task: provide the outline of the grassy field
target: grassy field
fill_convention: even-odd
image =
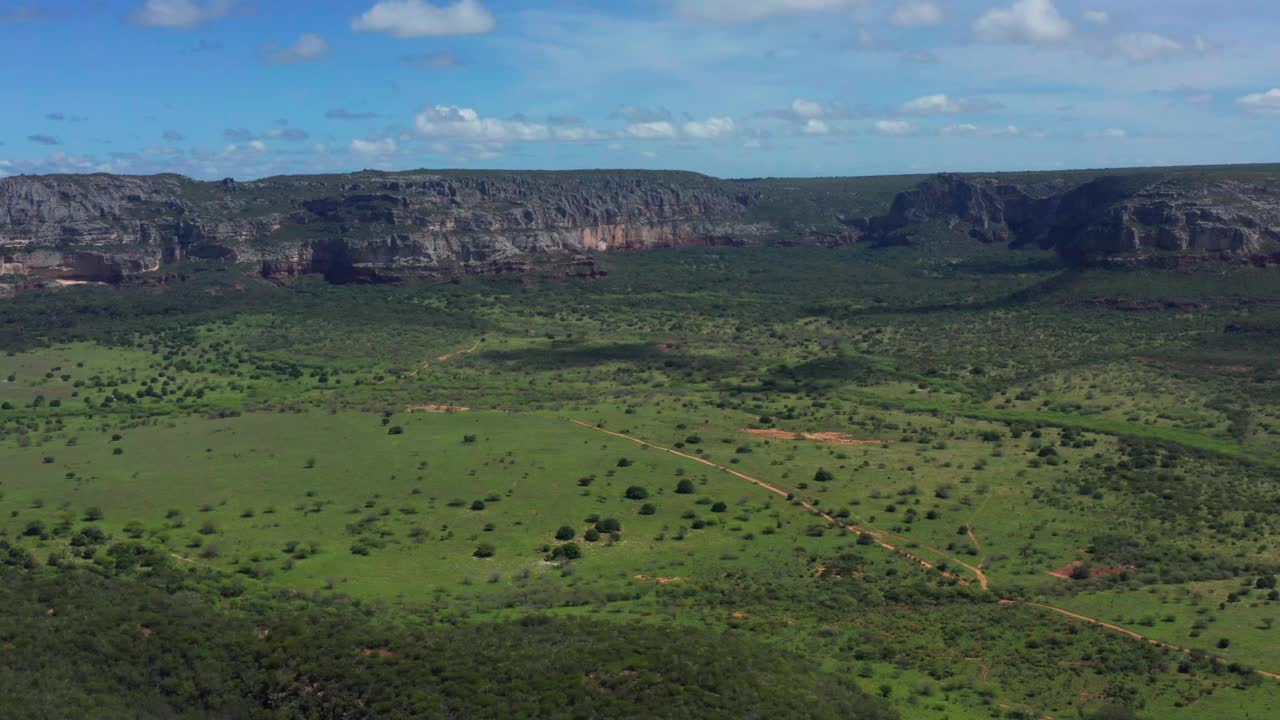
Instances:
[[[1250,670],[1280,671],[1272,624],[1279,618],[1280,496],[1275,487],[1280,396],[1274,340],[1280,333],[1280,278],[1266,271],[1078,272],[1040,255],[903,254],[897,251],[756,248],[686,250],[609,257],[610,277],[593,282],[542,283],[471,279],[460,285],[328,286],[309,281],[279,288],[248,277],[200,276],[165,290],[85,288],[12,300],[0,325],[0,534],[45,565],[119,570],[114,543],[139,542],[238,601],[278,591],[361,604],[398,621],[435,626],[510,622],[532,615],[706,629],[812,657],[825,672],[887,699],[903,718],[1082,717],[1114,705],[1153,718],[1269,717],[1280,711],[1280,683]],[[1020,602],[1048,604],[1198,652],[1187,656]]]

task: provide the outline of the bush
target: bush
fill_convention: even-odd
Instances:
[[[388,430],[388,435],[401,435],[404,431],[402,426],[391,426]]]
[[[479,558],[488,558],[492,557],[496,554],[496,550],[495,546],[489,543],[480,543],[477,547],[473,554],[474,557]]]
[[[715,513],[723,513],[727,511],[728,507],[726,503],[722,501],[714,503],[711,507],[711,511]]]
[[[92,522],[100,521],[103,517],[103,511],[98,507],[92,506],[87,508],[84,515],[84,519],[87,521]]]
[[[616,533],[620,532],[622,528],[621,524],[617,519],[611,518],[606,518],[595,523],[595,529],[601,533]]]
[[[814,475],[814,481],[819,482],[829,482],[834,480],[834,475],[829,471],[824,468],[820,468]]]
[[[677,484],[675,491],[678,494],[694,494],[696,490],[694,483],[688,479],[681,479]]]
[[[583,536],[583,539],[588,542],[597,542],[600,538],[600,532],[594,528],[591,528],[586,531]]]
[[[573,560],[582,557],[582,549],[575,543],[569,542],[555,547],[551,553],[551,559],[558,559]]]
[[[470,508],[473,511],[480,511],[485,509],[486,505],[483,500],[476,500],[471,503]]]
[[[642,500],[647,499],[649,495],[648,491],[643,486],[634,485],[627,488],[624,495],[626,499],[633,500]]]
[[[632,461],[625,457],[621,457],[617,462],[617,467],[623,468],[628,467],[632,465]]]
[[[555,534],[555,540],[564,541],[572,540],[576,535],[576,531],[570,526],[566,525],[560,527]]]
[[[639,510],[639,514],[644,515],[652,515],[656,514],[656,506],[651,503],[644,503]]]

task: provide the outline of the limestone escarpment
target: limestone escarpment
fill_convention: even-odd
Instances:
[[[980,242],[1008,244],[1013,247],[1037,246],[1080,261],[1097,261],[1119,256],[1219,256],[1255,260],[1280,250],[1280,190],[1224,177],[1189,180],[1186,176],[1153,173],[1100,177],[1060,192],[1036,195],[1019,186],[988,178],[943,174],[928,179],[915,188],[898,194],[887,214],[849,222],[868,239],[883,244],[907,243],[917,227],[940,221]]]
[[[768,230],[742,219],[751,197],[720,181],[690,173],[595,172],[556,173],[361,173],[350,175],[281,177],[249,182],[200,182],[177,176],[22,176],[0,180],[0,272],[113,282],[129,275],[191,260],[255,264],[265,276],[282,277],[318,272],[337,278],[357,278],[368,274],[433,275],[478,272],[516,272],[548,261],[556,270],[584,266],[585,253],[689,245],[740,244]]]

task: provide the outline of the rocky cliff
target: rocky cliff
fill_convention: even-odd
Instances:
[[[365,277],[549,270],[552,274],[590,274],[595,271],[588,252],[638,250],[657,247],[743,243],[765,230],[744,220],[752,196],[714,179],[690,173],[593,172],[558,173],[361,173],[350,175],[281,177],[251,182],[199,182],[178,176],[22,176],[0,180],[0,274],[31,274],[66,279],[114,282],[126,276],[192,260],[255,264],[264,276],[283,277],[315,272],[340,282]]]
[[[1280,251],[1280,185],[1245,181],[1227,176],[1194,177],[1183,173],[1130,173],[1096,178],[1057,192],[1039,193],[993,178],[942,174],[899,194],[886,214],[848,222],[867,239],[880,244],[905,244],[925,226],[941,224],[976,241],[1055,250],[1066,258],[1083,261],[1106,261],[1113,258],[1220,257],[1255,260]]]
[[[454,277],[467,273],[532,273],[560,277],[597,275],[596,253],[694,245],[736,245],[754,243],[845,245],[926,245],[925,238],[1050,249],[1077,260],[1159,261],[1172,266],[1217,257],[1280,265],[1280,169],[1270,165],[1233,168],[1047,173],[996,176],[944,174],[925,178],[851,178],[726,181],[692,173],[627,171],[523,172],[363,172],[345,175],[275,177],[249,182],[202,182],[175,175],[138,177],[103,175],[20,176],[0,179],[0,275],[21,280],[4,283],[10,289],[53,280],[113,282],[183,263],[237,263],[275,279],[317,272],[336,282],[412,277]]]

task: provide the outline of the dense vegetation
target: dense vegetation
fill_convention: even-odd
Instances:
[[[37,715],[192,717],[614,716],[1077,717],[1268,717],[1280,707],[1280,683],[1252,670],[1278,672],[1280,429],[1280,278],[1273,270],[1079,271],[1043,254],[1000,252],[940,240],[934,249],[698,248],[606,258],[608,279],[559,283],[471,278],[460,284],[336,287],[309,280],[282,287],[230,271],[182,271],[165,287],[81,288],[7,301],[0,327],[0,531],[8,564],[0,597],[0,693]],[[1182,654],[1052,610],[1096,619],[1190,651]]]

